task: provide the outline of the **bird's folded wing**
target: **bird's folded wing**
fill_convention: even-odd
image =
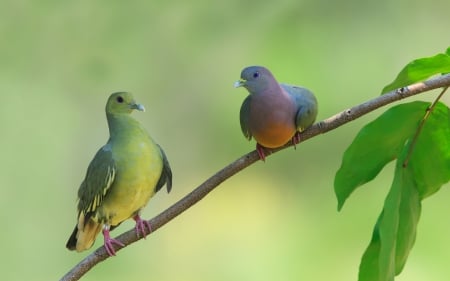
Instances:
[[[251,96],[249,95],[244,101],[241,107],[240,112],[240,123],[242,132],[247,139],[250,140],[251,140],[252,136],[250,131],[249,128],[249,124],[250,106],[250,102]]]
[[[291,97],[293,99],[297,109],[295,124],[296,123],[297,130],[302,131],[314,123],[317,116],[318,110],[317,101],[314,95],[311,91],[306,88],[282,83],[281,86]]]
[[[78,210],[88,216],[93,213],[102,202],[104,198],[110,189],[114,181],[116,173],[117,172],[111,150],[105,144],[97,153],[89,165],[85,179],[81,185],[78,193],[79,201],[78,206]]]
[[[163,161],[163,167],[160,178],[159,179],[155,189],[155,192],[157,192],[166,184],[168,194],[171,190],[172,186],[172,172],[167,158],[162,148],[158,145]]]

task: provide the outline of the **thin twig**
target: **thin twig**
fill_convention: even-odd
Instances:
[[[351,108],[343,111],[329,118],[315,124],[301,133],[301,142],[339,127],[376,109],[393,102],[415,95],[438,88],[450,86],[450,74],[447,74],[418,83],[393,91]],[[221,183],[235,174],[259,160],[258,155],[256,151],[252,151],[233,162],[218,172],[176,203],[149,221],[153,231],[155,231],[198,202]],[[97,264],[109,257],[103,245],[85,258],[60,279],[60,281],[71,281],[78,280],[88,271]],[[134,228],[116,237],[116,239],[124,244],[125,247],[138,240]],[[271,154],[291,146],[291,143],[283,147],[270,151]],[[122,248],[116,249],[119,252]]]
[[[415,145],[424,125],[426,121],[434,109],[437,103],[441,98],[448,88],[448,87],[449,86],[445,87],[434,101],[430,107],[428,107],[417,129],[409,147],[407,155],[402,165],[404,169],[408,166],[410,158],[415,147]]]

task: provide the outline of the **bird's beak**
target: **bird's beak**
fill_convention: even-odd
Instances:
[[[242,79],[240,80],[239,80],[234,83],[234,87],[236,88],[240,87],[245,86],[246,82],[246,81]]]
[[[142,104],[132,103],[130,106],[131,109],[136,109],[136,110],[145,112],[145,108]]]

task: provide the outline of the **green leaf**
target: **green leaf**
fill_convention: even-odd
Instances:
[[[376,224],[373,232],[371,241],[368,247],[364,253],[360,264],[358,280],[361,281],[380,281],[379,274],[379,255],[381,247],[381,242],[379,232],[379,227],[378,229],[379,222],[383,216],[382,213]]]
[[[448,47],[446,51],[446,54],[450,56],[450,47]]]
[[[426,120],[414,146],[410,153],[410,149],[413,144],[414,133],[409,137],[406,145],[402,148],[397,160],[393,183],[384,203],[383,209],[374,229],[371,241],[364,254],[361,261],[359,275],[359,281],[393,281],[395,276],[401,273],[405,265],[416,238],[417,227],[421,211],[421,200],[438,191],[441,186],[450,180],[450,109],[442,103],[437,103],[434,109]],[[409,163],[404,168],[404,161],[410,154]]]
[[[400,274],[403,269],[416,238],[417,226],[419,221],[421,210],[421,201],[413,173],[408,169],[402,169],[402,180],[400,186],[402,192],[401,197],[400,205],[398,209],[399,215],[398,226],[395,244],[395,275]],[[399,161],[403,162],[403,159],[399,159]],[[400,171],[400,168],[396,169]]]
[[[402,167],[403,156],[397,162],[394,180],[389,193],[386,198],[383,210],[375,226],[371,242],[365,252],[361,261],[359,275],[359,281],[393,281],[395,276],[401,272],[405,264],[410,251],[415,241],[417,225],[420,216],[421,208],[419,195],[410,170]]]
[[[437,191],[442,185],[450,180],[450,110],[444,103],[438,103],[429,117],[426,121],[412,153],[409,165],[412,170],[420,195],[421,199],[428,197]]]
[[[423,80],[433,75],[450,72],[450,56],[448,48],[445,54],[438,54],[432,57],[417,59],[411,62],[404,67],[393,82],[383,88],[382,95],[392,90],[412,84]]]
[[[336,174],[334,184],[335,191],[338,201],[338,210],[341,209],[345,201],[355,189],[375,178],[384,166],[391,161],[396,159],[404,146],[407,139],[415,132],[418,122],[422,118],[429,103],[421,102],[413,102],[406,104],[398,105],[388,110],[375,120],[366,125],[358,134],[344,153],[341,166]]]

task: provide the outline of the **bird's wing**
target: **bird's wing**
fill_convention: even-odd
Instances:
[[[168,194],[171,190],[172,186],[172,172],[167,158],[162,148],[158,145],[159,150],[160,150],[163,162],[163,168],[159,179],[156,186],[155,192],[157,192],[166,184]]]
[[[280,84],[285,91],[290,95],[294,102],[296,106],[297,110],[295,122],[298,130],[302,131],[314,123],[316,119],[318,111],[317,101],[315,97],[312,92],[307,89],[303,87],[296,86],[287,84]]]
[[[247,139],[250,140],[251,140],[252,136],[250,131],[249,128],[250,105],[251,98],[250,94],[243,102],[243,103],[240,110],[240,123],[242,132]]]
[[[94,158],[89,165],[85,179],[82,183],[78,192],[79,203],[78,204],[78,211],[86,216],[85,222],[96,210],[101,204],[104,198],[110,189],[114,181],[117,172],[111,150],[109,146],[105,145],[97,152]]]

